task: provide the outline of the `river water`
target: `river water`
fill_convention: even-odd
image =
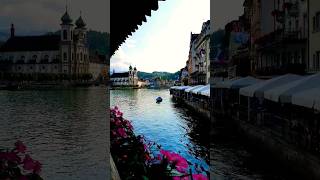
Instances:
[[[8,147],[12,147],[16,140],[22,140],[26,145],[32,158],[40,161],[43,166],[41,176],[45,179],[55,180],[68,179],[68,180],[105,179],[108,171],[109,165],[107,159],[106,146],[107,138],[106,113],[107,103],[106,90],[102,87],[92,87],[90,88],[81,88],[65,90],[20,91],[0,91],[0,148]]]
[[[148,140],[153,141],[161,145],[163,149],[180,153],[184,157],[193,164],[197,164],[209,171],[209,132],[210,130],[209,121],[203,118],[198,117],[182,107],[180,107],[172,101],[168,90],[166,89],[161,90],[143,89],[139,89],[137,90],[111,90],[110,95],[111,98],[110,103],[111,106],[118,106],[124,114],[124,117],[132,121],[135,130],[134,130],[137,135],[144,135]],[[159,104],[156,103],[156,98],[160,96],[164,100]]]

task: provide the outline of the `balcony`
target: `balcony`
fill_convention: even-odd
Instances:
[[[292,63],[282,66],[275,66],[277,65],[271,66],[258,68],[255,70],[255,74],[264,76],[281,75],[289,73],[297,74],[301,74],[302,75],[306,73],[306,65],[304,64],[298,63],[292,64],[294,63]]]
[[[303,37],[301,31],[285,31],[282,29],[280,29],[261,37],[255,41],[256,46],[257,44],[257,49],[260,50],[265,48],[282,46],[283,45],[298,44],[302,44],[307,43],[307,38]]]

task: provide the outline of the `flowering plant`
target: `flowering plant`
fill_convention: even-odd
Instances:
[[[111,153],[122,179],[142,179],[146,180],[150,179],[155,180],[189,180],[190,178],[194,180],[208,180],[207,176],[203,175],[198,169],[196,174],[192,174],[190,167],[191,163],[177,153],[168,151],[161,149],[161,145],[156,144],[155,142],[147,141],[145,137],[140,135],[136,136],[133,131],[133,127],[130,121],[123,118],[123,114],[118,107],[115,107],[110,110],[111,114],[111,121],[110,125],[111,133]]]
[[[41,171],[41,163],[38,161],[34,160],[29,156],[31,155],[26,154],[26,147],[21,141],[17,141],[14,145],[16,146],[11,150],[0,150],[0,180],[4,179],[5,180],[17,179],[22,180],[42,180],[42,178],[38,175]]]

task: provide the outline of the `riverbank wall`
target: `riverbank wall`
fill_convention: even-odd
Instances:
[[[77,87],[83,87],[96,86],[101,85],[95,82],[89,81],[72,81],[65,80],[61,81],[44,81],[40,82],[36,81],[1,81],[0,84],[0,90],[28,90],[47,89],[63,89]]]
[[[189,93],[187,93],[179,92],[179,90],[175,91],[176,90],[170,90],[170,94],[172,95],[172,99],[176,102],[184,105],[189,109],[198,114],[202,117],[207,118],[205,119],[210,119],[210,108],[209,110],[210,104],[210,98],[206,96],[193,96]]]

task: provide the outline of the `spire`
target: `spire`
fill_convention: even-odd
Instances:
[[[68,25],[72,23],[72,19],[70,17],[68,13],[68,4],[66,0],[66,10],[64,14],[61,18],[62,24]]]
[[[15,36],[15,31],[14,24],[11,24],[11,30],[10,28],[11,34],[11,38]]]
[[[77,28],[82,28],[86,26],[86,25],[82,18],[82,11],[80,11],[80,16],[77,20],[75,24],[76,24]]]

